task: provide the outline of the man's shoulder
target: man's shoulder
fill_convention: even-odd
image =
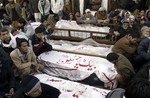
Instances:
[[[23,89],[21,88],[19,89],[15,92],[15,93],[12,98],[26,98],[24,96],[26,95],[23,93]]]
[[[36,37],[34,33],[31,37],[31,41],[35,41],[36,39]]]
[[[18,55],[17,54],[18,49],[17,48],[13,50],[10,54],[10,56]]]
[[[123,37],[116,42],[116,44],[122,45],[121,46],[125,44],[129,44],[129,40],[128,40],[127,36],[125,36]]]

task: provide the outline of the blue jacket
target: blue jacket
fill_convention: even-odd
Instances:
[[[146,38],[142,40],[139,44],[137,50],[138,54],[146,60],[150,60],[150,38]]]

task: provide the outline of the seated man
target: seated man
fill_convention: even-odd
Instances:
[[[38,63],[36,59],[36,57],[32,49],[30,47],[29,49],[29,44],[27,40],[25,39],[21,39],[17,38],[16,41],[17,39],[17,48],[11,52],[10,56],[15,66],[14,67],[15,75],[16,77],[20,77],[20,78],[25,75],[27,75],[33,72],[38,72],[43,70],[44,66]]]
[[[113,33],[115,33],[113,34],[117,37],[117,41],[118,40],[126,35],[133,33],[133,31],[130,27],[129,25],[129,21],[127,20],[122,20],[121,22],[121,26],[120,26],[117,28],[115,28]]]
[[[137,41],[139,37],[139,35],[137,34],[132,33],[132,34],[127,35],[122,38],[115,43],[112,49],[113,52],[122,54],[128,58],[129,59],[131,59],[132,58],[134,53],[136,52],[137,46]]]
[[[41,20],[42,24],[39,26],[46,29],[45,30],[43,33],[49,40],[50,36],[53,32],[54,31],[49,29],[53,27],[51,26],[50,26],[47,19],[43,19]]]
[[[150,38],[149,37],[144,39],[139,43],[137,50],[138,54],[136,58],[136,62],[140,63],[138,65],[140,66],[136,66],[140,68],[141,66],[150,60],[150,53],[149,55],[150,51]]]
[[[63,19],[64,20],[70,20],[70,13],[71,13],[70,9],[66,6],[64,6],[62,11],[59,11],[58,16],[59,16],[59,20]]]
[[[125,87],[133,76],[134,76],[135,72],[133,67],[129,60],[124,56],[121,54],[113,53],[109,53],[106,58],[107,60],[113,63],[118,74],[116,77],[116,78],[120,84],[121,87]]]
[[[86,9],[85,12],[85,14],[78,19],[76,20],[80,23],[84,23],[88,24],[92,23],[96,23],[96,19],[92,14],[91,16],[91,12],[90,9]]]
[[[140,37],[138,41],[139,44],[140,42],[141,41],[146,38],[150,36],[150,28],[147,26],[143,26],[140,31]]]
[[[33,76],[29,75],[28,75],[24,77],[23,78],[20,84],[21,84],[21,88],[17,91],[16,92],[13,97],[14,98],[58,98],[59,94],[60,96],[60,91],[57,89],[48,85],[41,83],[40,83],[39,79]]]
[[[150,63],[148,63],[144,65],[140,70],[129,83],[125,91],[125,97],[128,98],[150,98]]]
[[[95,14],[97,23],[100,24],[104,23],[108,23],[109,20],[108,19],[106,9],[104,7],[100,7],[99,9]]]
[[[39,26],[39,28],[38,26],[35,30],[35,33],[32,37],[31,39],[33,48],[34,53],[35,51],[36,56],[38,56],[42,53],[44,52],[51,51],[52,50],[52,46],[46,42],[45,38],[44,37],[43,33],[45,30],[45,28]]]
[[[9,56],[11,52],[16,48],[17,44],[16,45],[16,40],[17,36],[19,38],[24,38],[28,40],[28,38],[23,34],[17,34],[14,36],[11,34],[7,28],[2,28],[0,32],[0,35],[1,43],[0,43],[6,53],[8,53]]]
[[[0,34],[1,44],[5,52],[9,54],[14,50],[15,47],[16,49],[16,43],[15,39],[9,32],[7,28],[2,28],[0,32]]]
[[[13,70],[11,67],[11,61],[9,57],[5,51],[1,48],[0,49],[0,98],[7,98],[11,97],[14,93],[15,87],[15,82]]]

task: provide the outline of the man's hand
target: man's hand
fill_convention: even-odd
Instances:
[[[37,62],[31,62],[31,66],[32,65],[36,66],[37,64]]]
[[[12,94],[5,93],[5,97],[10,98],[11,98]]]
[[[41,38],[44,43],[45,40],[45,36],[41,36],[43,37]]]
[[[9,94],[12,94],[13,96],[14,92],[14,88],[12,88],[9,90]]]
[[[119,36],[121,34],[117,31],[114,31],[115,36]]]
[[[47,27],[47,30],[50,30],[52,28],[49,24]]]

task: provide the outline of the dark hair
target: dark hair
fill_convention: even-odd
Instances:
[[[2,28],[0,31],[0,35],[1,33],[2,32],[7,32],[5,31],[9,32],[7,28],[3,27],[5,28]]]
[[[19,37],[16,38],[17,48],[20,48],[21,46],[22,41],[23,42],[27,42],[27,43],[29,47],[29,43],[28,40],[27,40],[24,38],[17,38]]]
[[[45,20],[46,21],[48,20],[46,18],[42,18],[41,21],[42,24]]]
[[[112,18],[117,16],[118,15],[117,11],[112,11],[109,16],[110,19],[112,19]]]
[[[22,23],[24,26],[26,23],[26,22],[23,18],[19,18],[17,21],[20,23]]]
[[[11,34],[14,35],[12,34],[18,30],[16,28],[11,30]]]
[[[131,32],[133,33],[127,34],[133,38],[140,38],[140,34],[139,33],[135,33]]]
[[[120,56],[116,53],[109,53],[106,57],[107,60],[111,62],[118,59],[119,57]]]
[[[9,56],[4,50],[2,46],[0,46],[0,58],[4,60],[4,61],[9,59],[10,60]]]
[[[43,33],[45,30],[45,28],[40,26],[39,26],[35,29],[35,33]]]

